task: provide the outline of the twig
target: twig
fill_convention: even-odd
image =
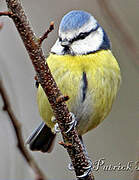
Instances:
[[[54,29],[54,23],[53,20],[50,24],[49,29],[38,39],[39,45],[41,45],[43,41],[47,38],[49,33]]]
[[[0,93],[3,100],[4,106],[3,105],[3,110],[6,111],[9,117],[10,121],[11,122],[14,129],[15,134],[16,136],[17,142],[17,146],[19,150],[23,156],[30,167],[31,167],[35,174],[35,179],[38,180],[45,180],[47,179],[41,171],[31,155],[28,152],[24,145],[24,143],[21,131],[21,126],[19,122],[14,114],[13,110],[12,110],[10,102],[6,91],[3,84],[2,80],[0,78]]]
[[[65,148],[72,148],[72,143],[68,143],[60,142],[58,143],[63,146]]]
[[[69,100],[69,96],[64,96],[63,95],[59,96],[56,100],[58,104],[59,103],[65,102]]]
[[[85,172],[85,168],[90,166],[90,162],[88,159],[84,150],[84,147],[78,135],[75,127],[72,128],[70,132],[66,133],[66,131],[69,127],[69,125],[73,120],[71,115],[68,110],[67,106],[65,102],[57,103],[56,99],[60,96],[62,95],[55,82],[48,67],[47,63],[45,63],[45,58],[37,38],[34,33],[25,14],[23,9],[19,0],[6,0],[6,1],[9,11],[13,13],[11,17],[14,22],[27,50],[33,65],[36,71],[39,83],[40,83],[44,91],[47,96],[51,106],[53,110],[54,115],[57,120],[59,127],[61,131],[64,142],[65,143],[72,143],[72,148],[67,148],[68,153],[71,159],[73,166],[75,170],[76,176],[80,176]],[[92,171],[89,171],[87,175],[83,178],[78,178],[80,179],[91,180],[95,179],[94,178]]]
[[[6,16],[10,17],[14,14],[13,13],[8,11],[3,11],[5,12],[0,12],[0,16]]]
[[[135,42],[125,26],[124,27],[124,23],[120,20],[120,18],[116,12],[115,12],[113,7],[112,6],[110,1],[104,0],[97,0],[98,3],[100,8],[101,8],[102,12],[107,14],[107,18],[109,19],[110,23],[114,25],[115,27],[114,29],[118,30],[118,32],[119,32],[121,36],[120,41],[121,39],[124,44],[125,44],[126,48],[128,48],[130,52],[134,58],[136,62],[137,65],[139,65],[139,48]]]

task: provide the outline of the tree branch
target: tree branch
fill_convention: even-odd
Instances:
[[[43,41],[47,38],[49,33],[54,29],[54,22],[51,22],[49,28],[38,40],[39,41],[39,45],[41,45]]]
[[[38,39],[35,35],[31,27],[19,0],[6,0],[7,5],[10,12],[12,12],[11,18],[12,18],[21,37],[27,50],[33,65],[36,71],[39,83],[40,83],[44,91],[47,96],[56,118],[60,128],[64,142],[65,143],[72,143],[72,148],[66,148],[71,159],[73,166],[75,170],[76,176],[81,176],[86,171],[85,168],[89,166],[90,166],[90,162],[87,157],[85,151],[84,147],[78,135],[75,127],[71,128],[73,129],[67,133],[66,132],[68,128],[69,130],[69,125],[73,120],[71,115],[68,110],[67,106],[65,102],[59,101],[57,103],[57,98],[61,97],[61,93],[54,80],[48,67],[47,63],[45,63],[45,58],[43,54],[42,49],[39,44]],[[92,171],[89,171],[85,177],[83,178],[78,178],[80,179],[91,180],[95,179],[94,178]]]
[[[4,12],[0,12],[0,16],[6,16],[11,17],[12,13],[13,12],[5,11]]]
[[[30,167],[31,167],[35,174],[35,179],[38,180],[47,180],[47,179],[41,171],[31,155],[28,152],[24,145],[24,143],[21,131],[21,126],[19,122],[14,114],[14,112],[12,110],[9,99],[3,84],[2,80],[0,78],[0,93],[4,104],[3,109],[3,110],[7,112],[8,115],[14,129],[15,134],[16,136],[17,142],[17,146],[19,150]]]
[[[134,58],[136,64],[139,65],[139,48],[135,42],[125,26],[124,27],[124,23],[120,20],[120,18],[116,12],[115,12],[113,7],[112,6],[110,1],[104,0],[97,0],[98,4],[101,9],[103,13],[107,14],[107,18],[110,22],[110,23],[114,25],[115,27],[114,29],[118,30],[119,33],[120,31],[121,38],[120,38],[126,47],[130,52],[131,54]]]

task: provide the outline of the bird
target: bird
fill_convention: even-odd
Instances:
[[[121,83],[121,74],[119,65],[111,50],[111,43],[107,34],[103,28],[98,22],[93,15],[85,11],[81,10],[72,10],[63,16],[59,26],[58,37],[55,43],[52,47],[48,57],[46,60],[53,76],[59,88],[64,95],[68,95],[69,99],[66,103],[70,112],[75,116],[76,124],[76,128],[79,136],[82,140],[82,136],[89,131],[97,127],[107,116],[111,110],[113,103],[115,99]],[[27,139],[27,143],[32,151],[51,152],[54,146],[55,139],[56,135],[56,121],[51,107],[41,85],[37,81],[37,100],[39,112],[43,120],[40,124]]]

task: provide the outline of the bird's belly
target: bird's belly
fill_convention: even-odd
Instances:
[[[73,78],[71,82],[67,83],[69,81],[62,81],[57,83],[58,87],[62,90],[62,94],[67,95],[70,97],[70,98],[67,103],[70,112],[71,112],[75,115],[77,122],[77,128],[79,135],[81,135],[94,128],[105,118],[109,111],[110,111],[114,96],[113,95],[111,91],[110,93],[106,87],[98,89],[99,88],[95,88],[95,83],[92,88],[88,87],[84,101],[83,101],[82,97],[82,93],[81,86],[77,86],[82,83],[77,81],[79,81],[80,80],[76,80]],[[55,123],[52,123],[51,119],[53,115],[52,111],[46,96],[45,95],[41,87],[40,86],[38,93],[43,95],[39,98],[38,104],[39,102],[39,107],[40,113],[46,123],[49,127],[53,128],[54,124]],[[92,81],[91,83],[88,79],[88,86],[91,86]]]
[[[105,118],[111,109],[112,104],[117,92],[118,87],[119,83],[119,76],[120,78],[119,72],[117,75],[117,69],[115,72],[115,68],[109,67],[105,67],[98,65],[94,64],[90,65],[90,59],[88,64],[83,62],[82,64],[76,59],[72,61],[68,62],[68,59],[63,61],[56,58],[56,62],[54,58],[49,62],[48,58],[48,63],[55,80],[63,95],[68,95],[70,99],[66,102],[68,106],[70,112],[74,113],[78,122],[77,127],[78,133],[81,135],[94,128]],[[52,110],[50,106],[46,96],[43,90],[40,85],[37,96],[39,111],[41,116],[48,126],[52,128],[54,127],[54,123],[52,123],[51,119],[53,115]]]

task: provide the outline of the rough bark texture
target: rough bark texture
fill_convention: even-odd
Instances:
[[[85,152],[84,147],[78,135],[75,127],[71,129],[72,130],[67,133],[65,133],[69,127],[69,123],[73,120],[71,116],[65,103],[66,102],[56,100],[62,95],[55,82],[52,76],[48,66],[45,62],[45,58],[43,54],[42,49],[38,40],[30,26],[27,17],[24,12],[20,2],[19,0],[6,0],[7,5],[10,13],[9,17],[11,17],[14,22],[27,50],[33,65],[36,71],[39,82],[41,85],[47,96],[54,113],[55,116],[59,125],[63,138],[65,145],[66,148],[70,157],[75,170],[76,176],[79,176],[85,173],[85,167],[88,167],[90,164]],[[92,180],[95,178],[94,177],[91,170],[86,177],[82,178],[78,178],[81,179]]]

